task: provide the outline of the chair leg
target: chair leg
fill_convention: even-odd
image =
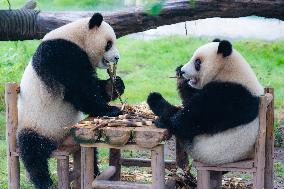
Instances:
[[[8,188],[11,189],[20,189],[20,168],[19,157],[17,156],[9,156],[8,154]]]
[[[263,189],[264,187],[264,171],[259,169],[256,169],[258,170],[254,173],[253,174],[253,189]]]
[[[69,179],[69,156],[63,156],[63,157],[57,160],[57,166],[58,182],[58,188],[61,189],[69,189],[69,184],[70,186]]]
[[[207,170],[197,170],[197,189],[211,189],[210,184],[210,172]]]

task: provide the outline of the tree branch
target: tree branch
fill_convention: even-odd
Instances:
[[[127,10],[114,12],[103,12],[105,20],[111,24],[115,31],[118,37],[133,33],[140,32],[160,26],[170,24],[186,21],[215,17],[231,18],[254,15],[284,20],[284,0],[195,0],[193,4],[188,1],[190,0],[180,0],[178,1],[169,1],[164,4],[159,16],[152,16],[146,13],[143,7],[135,8]],[[54,29],[83,17],[88,17],[93,15],[93,12],[40,12],[33,10],[21,9],[19,10],[0,10],[0,40],[16,40],[41,39],[45,34]],[[24,10],[25,14],[21,14]]]

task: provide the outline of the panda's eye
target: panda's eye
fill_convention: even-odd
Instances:
[[[106,47],[105,46],[105,51],[107,51],[111,49],[112,45],[112,41],[108,41]]]
[[[196,59],[194,63],[194,64],[196,71],[200,71],[201,66],[201,62],[202,63],[200,59]]]

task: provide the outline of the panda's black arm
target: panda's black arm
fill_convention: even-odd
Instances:
[[[70,102],[76,109],[85,113],[97,116],[106,115],[115,115],[119,112],[118,108],[107,105],[107,97],[105,92],[105,88],[102,87],[104,82],[98,79],[87,54],[77,45],[69,41],[61,39],[56,39],[42,42],[33,57],[32,65],[40,79],[44,82],[50,92],[54,93],[54,94],[63,92],[65,101]]]
[[[170,118],[168,117],[161,116],[159,122],[159,126],[167,128],[174,134],[182,138],[191,140],[195,136],[201,134],[213,134],[251,122],[257,117],[258,113],[259,98],[253,95],[245,88],[239,84],[229,83],[223,83],[213,82],[205,86],[205,87],[192,97],[191,103],[175,113]]]
[[[64,100],[68,101],[69,102],[78,110],[90,115],[95,116],[116,116],[112,114],[114,114],[118,113],[119,109],[115,107],[111,106],[107,104],[109,97],[107,97],[101,85],[102,84],[100,80],[98,79],[93,78],[91,84],[87,85],[83,83],[80,86],[79,84],[76,88],[73,84],[73,87],[67,88],[65,89],[65,93]]]
[[[153,92],[155,93],[150,93],[148,97],[147,102],[150,108],[156,116],[168,118],[174,114],[179,110],[179,108],[173,105],[172,105],[164,99],[160,93]]]

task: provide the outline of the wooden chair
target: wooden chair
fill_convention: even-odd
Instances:
[[[5,87],[5,92],[6,114],[6,131],[7,145],[8,145],[7,149],[8,171],[8,189],[20,189],[20,170],[19,151],[17,147],[16,139],[16,135],[18,120],[17,100],[17,96],[20,91],[19,85],[15,83],[8,83]],[[80,170],[80,154],[80,150],[78,154],[74,154],[73,158],[74,164],[73,172],[69,173],[69,153],[64,151],[56,150],[50,155],[57,160],[58,187],[60,189],[70,189],[70,181],[76,180],[74,188],[80,188]]]
[[[265,95],[260,97],[259,112],[259,133],[258,138],[255,145],[255,154],[253,159],[245,160],[226,164],[215,166],[208,165],[194,160],[193,164],[197,170],[197,189],[214,189],[221,188],[222,178],[222,171],[243,172],[248,172],[253,173],[253,189],[273,189],[273,162],[274,140],[273,127],[274,129],[274,106],[273,97],[274,93],[272,88],[265,88]]]

